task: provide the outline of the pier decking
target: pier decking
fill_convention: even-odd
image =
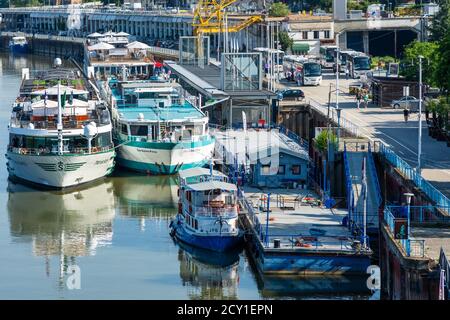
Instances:
[[[263,274],[297,274],[301,275],[316,274],[336,275],[349,274],[365,274],[372,254],[370,248],[365,249],[362,243],[352,235],[346,226],[342,222],[347,213],[343,210],[334,210],[322,208],[316,200],[320,198],[310,190],[300,189],[270,189],[269,213],[267,213],[267,190],[244,188],[246,214],[242,216],[241,221],[248,231],[248,246],[259,272]]]

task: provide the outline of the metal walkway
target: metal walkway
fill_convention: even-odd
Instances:
[[[349,209],[350,221],[357,225],[361,230],[363,227],[364,203],[363,190],[363,175],[362,171],[364,158],[366,158],[367,199],[367,204],[366,217],[368,234],[379,229],[379,209],[381,202],[381,195],[375,166],[370,148],[370,144],[366,143],[346,143],[345,150],[345,163]]]

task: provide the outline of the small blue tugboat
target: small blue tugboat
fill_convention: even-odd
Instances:
[[[28,43],[25,37],[23,36],[15,36],[9,41],[9,45],[10,51],[14,54],[23,54],[28,52]]]
[[[220,172],[211,169],[201,168],[194,168],[180,171],[179,176],[179,204],[178,213],[170,225],[171,231],[171,235],[180,241],[193,246],[218,252],[225,252],[230,250],[242,243],[243,235],[238,226],[238,216],[237,189],[236,185],[228,182],[227,176]]]

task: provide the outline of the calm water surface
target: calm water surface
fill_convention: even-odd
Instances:
[[[176,212],[177,198],[177,186],[174,178],[141,176],[126,172],[116,172],[114,176],[80,189],[62,192],[37,190],[25,185],[8,181],[5,158],[8,135],[7,126],[10,113],[10,107],[18,92],[22,68],[46,69],[51,66],[52,59],[31,56],[14,58],[5,53],[0,53],[0,90],[1,94],[0,125],[0,299],[226,299],[297,298],[366,299],[368,295],[354,293],[364,287],[365,279],[343,279],[275,277],[257,278],[244,252],[217,256],[175,244],[168,234],[169,222]],[[78,265],[81,271],[81,290],[69,290],[66,284],[68,277],[67,266]]]

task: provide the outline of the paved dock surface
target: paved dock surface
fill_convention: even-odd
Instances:
[[[326,250],[354,251],[348,228],[342,225],[342,220],[347,214],[346,210],[332,210],[293,200],[308,197],[320,198],[313,191],[300,189],[270,189],[271,194],[269,220],[269,249],[274,247],[273,239],[281,239],[281,248],[290,249],[302,249],[328,251]],[[262,190],[254,188],[246,187],[245,192],[246,197],[256,206],[260,203],[260,199],[267,195],[267,190]],[[260,212],[258,218],[265,233],[267,212]],[[284,209],[277,206],[277,194],[285,199],[284,208],[292,207],[292,209]],[[323,236],[311,235],[311,228],[322,230],[326,232]],[[296,244],[296,241],[303,237],[305,237],[307,246],[303,247]],[[308,237],[315,237],[318,241],[308,240]]]
[[[355,96],[348,94],[348,88],[349,84],[359,80],[353,79],[346,80],[345,75],[341,74],[340,83],[340,88],[339,107],[343,108],[342,117],[348,119],[358,126],[361,133],[370,137],[379,139],[390,145],[395,152],[413,167],[417,167],[418,133],[418,118],[417,114],[412,114],[408,123],[404,123],[403,111],[386,108],[379,108],[371,105],[366,109],[362,107],[358,111]],[[441,142],[431,138],[428,134],[427,125],[424,114],[422,117],[422,176],[431,183],[445,195],[450,197],[450,147],[447,147],[445,142]],[[325,105],[328,103],[328,95],[330,84],[332,84],[332,90],[335,90],[335,76],[329,71],[325,69],[322,85],[317,87],[308,87],[304,86],[300,88],[305,92],[306,100],[312,99]],[[297,88],[293,82],[288,83],[282,79],[281,84],[282,88],[287,86]],[[336,104],[334,92],[331,96],[332,107]]]

